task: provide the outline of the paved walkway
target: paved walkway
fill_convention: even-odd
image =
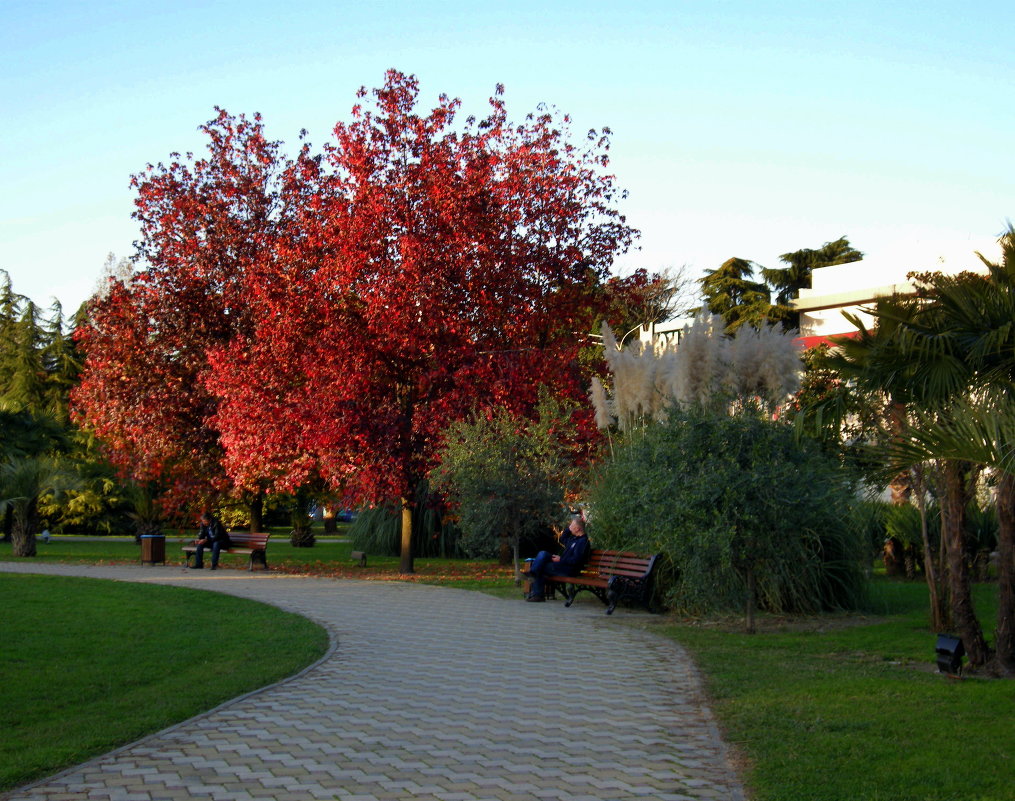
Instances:
[[[527,604],[465,591],[409,584],[293,577],[228,570],[189,572],[179,567],[113,567],[0,563],[0,571],[77,575],[203,588],[267,602],[309,617],[329,629],[332,651],[310,670],[5,797],[22,800],[180,801],[184,799],[310,801],[534,801],[586,801],[744,799],[702,695],[699,678],[680,646],[603,616],[603,606],[587,594],[570,610],[557,603]],[[615,618],[639,613],[620,609]]]

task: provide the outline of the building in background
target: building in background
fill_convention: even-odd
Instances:
[[[997,242],[978,247],[972,244],[956,249],[954,253],[930,258],[898,257],[866,258],[860,261],[818,268],[813,271],[811,289],[802,289],[792,304],[800,314],[800,341],[807,348],[826,342],[830,336],[851,336],[857,329],[843,316],[844,312],[856,315],[868,329],[874,326],[874,318],[862,309],[872,305],[877,298],[913,294],[916,289],[906,275],[915,272],[941,272],[947,274],[966,272],[986,273],[987,269],[975,252],[983,253],[991,261],[999,258]]]

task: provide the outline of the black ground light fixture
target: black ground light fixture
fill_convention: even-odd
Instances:
[[[962,658],[965,653],[963,644],[961,639],[952,635],[938,634],[936,644],[937,664],[939,672],[951,675],[961,675],[962,667]]]

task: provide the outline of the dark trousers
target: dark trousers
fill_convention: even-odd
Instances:
[[[210,548],[212,553],[211,568],[217,568],[222,544],[220,541],[214,541],[209,544],[198,544],[195,553],[195,568],[203,568],[203,553],[206,548]]]
[[[530,595],[542,596],[544,592],[544,577],[548,575],[572,575],[572,571],[558,562],[553,562],[551,553],[547,551],[540,551],[532,562],[529,569],[530,577]]]

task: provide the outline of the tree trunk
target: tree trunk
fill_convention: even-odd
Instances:
[[[931,626],[935,632],[944,631],[950,624],[947,607],[944,601],[944,594],[941,590],[933,553],[930,542],[926,514],[926,498],[923,468],[919,467],[916,471],[916,479],[918,496],[917,503],[920,516],[925,578],[928,586],[930,604]]]
[[[16,557],[34,557],[37,553],[36,531],[38,527],[38,500],[33,498],[27,505],[23,515],[15,515],[12,528],[12,555]]]
[[[404,574],[414,574],[414,564],[412,546],[412,510],[410,501],[406,498],[401,498],[401,540],[399,573]]]
[[[264,503],[263,493],[258,491],[251,496],[248,506],[249,511],[250,533],[259,533],[263,531],[263,501]]]
[[[10,542],[12,538],[13,520],[13,511],[11,507],[7,505],[4,515],[2,537],[0,537],[0,542]]]
[[[522,579],[520,567],[520,537],[516,532],[512,537],[512,543],[513,563],[515,582],[515,586],[520,586],[522,582]]]
[[[996,503],[999,523],[998,540],[999,561],[998,570],[999,600],[996,633],[996,665],[1000,674],[1008,676],[1015,675],[1015,476],[1008,473],[1002,473],[997,488]]]
[[[948,575],[952,619],[973,668],[983,668],[991,656],[974,609],[971,590],[971,583],[964,545],[964,514],[967,500],[965,483],[969,472],[965,465],[955,460],[947,460],[944,465],[945,489],[942,505],[944,516],[942,536],[947,541]]]
[[[498,559],[498,564],[502,566],[507,566],[511,564],[513,555],[512,544],[513,537],[506,530],[501,532],[499,540]]]

